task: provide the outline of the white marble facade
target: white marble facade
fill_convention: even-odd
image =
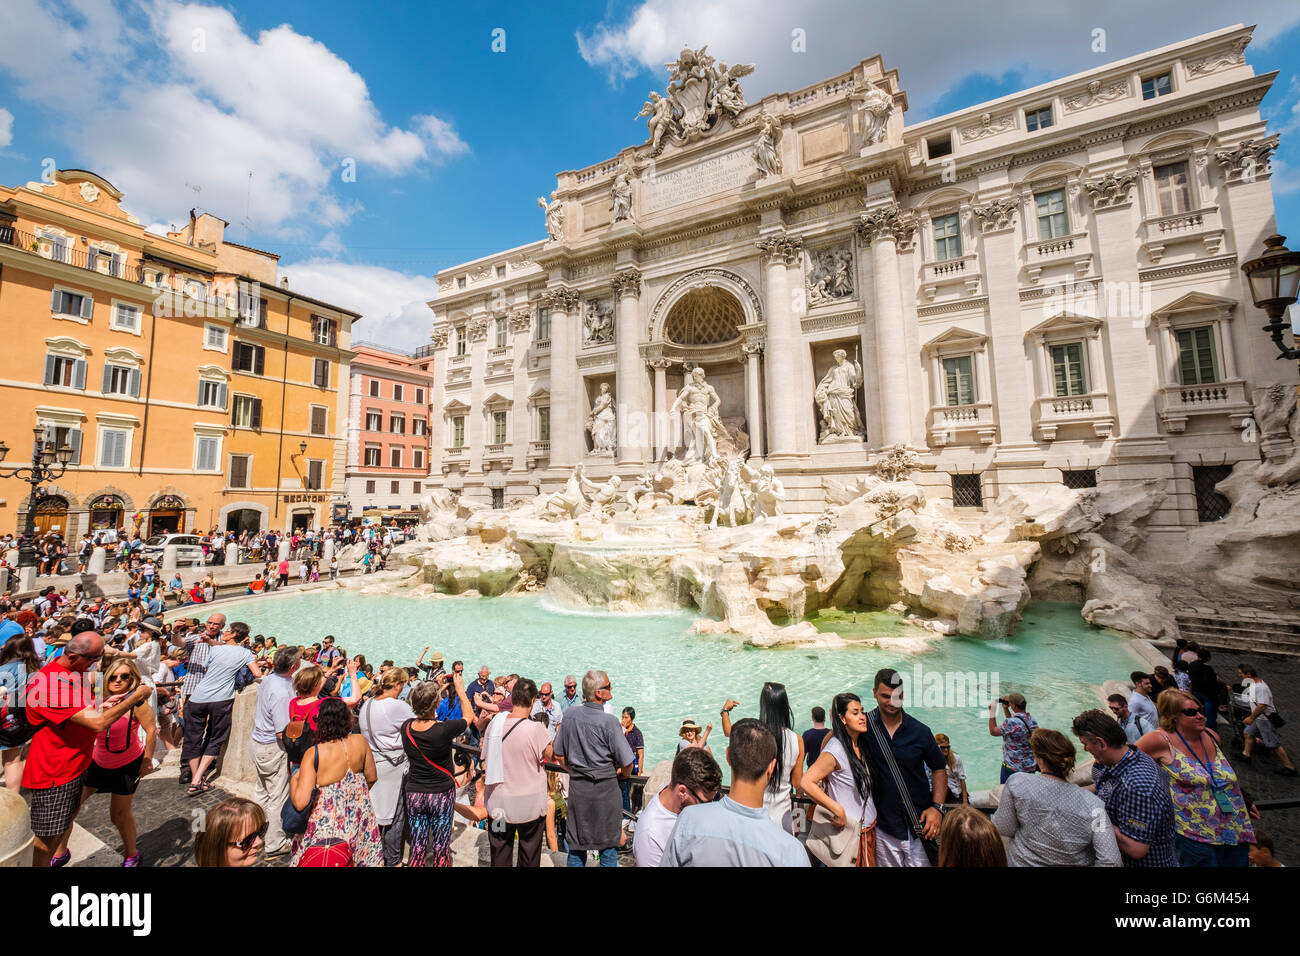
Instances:
[[[746,105],[736,77],[748,72],[686,50],[665,95],[650,98],[645,142],[588,168],[560,173],[545,217],[532,210],[546,239],[442,271],[432,308],[435,352],[431,488],[448,488],[487,503],[559,490],[579,461],[594,481],[616,474],[629,482],[663,456],[685,454],[680,418],[667,414],[689,370],[703,368],[732,441],[772,466],[787,488],[787,512],[820,512],[826,479],[850,482],[877,448],[902,442],[921,453],[920,483],[931,497],[952,496],[953,475],[973,476],[987,501],[1008,485],[1061,483],[1067,472],[1094,473],[1099,484],[1161,478],[1168,494],[1149,526],[1172,537],[1198,522],[1192,470],[1259,457],[1250,418],[1252,389],[1277,381],[1295,383],[1296,364],[1276,361],[1238,269],[1276,228],[1268,162],[1275,145],[1258,111],[1273,75],[1257,76],[1243,56],[1252,28],[1235,26],[915,125],[906,125],[907,96],[878,55],[816,85]],[[829,427],[816,398],[830,393],[837,427]]]

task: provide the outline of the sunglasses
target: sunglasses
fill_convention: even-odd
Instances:
[[[720,801],[723,796],[721,790],[717,791],[712,798],[706,799],[692,789],[690,792],[693,798],[700,804],[706,804]]]
[[[1195,708],[1189,707],[1187,708],[1183,708],[1181,712],[1185,717],[1195,717],[1204,713],[1203,709],[1198,707]]]
[[[606,692],[611,691],[612,688],[610,684],[607,684],[599,689]]]
[[[949,751],[951,746],[946,745],[938,745],[938,749],[942,751]]]
[[[542,692],[541,691],[540,696],[544,698],[548,698],[552,696],[552,692]]]
[[[269,824],[264,823],[258,829],[241,840],[230,842],[228,846],[238,848],[241,852],[248,853],[257,841],[263,840],[268,830]]]

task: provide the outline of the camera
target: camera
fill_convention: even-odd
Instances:
[[[1010,706],[1009,700],[1005,698],[999,698],[998,703],[1003,705]]]

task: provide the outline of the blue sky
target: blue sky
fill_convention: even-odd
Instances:
[[[759,68],[744,84],[748,98],[813,83],[879,51],[900,76],[913,122],[1238,22],[1259,24],[1247,57],[1257,72],[1281,71],[1263,109],[1283,138],[1274,180],[1280,230],[1300,237],[1300,150],[1288,135],[1300,126],[1300,3],[1238,0],[1227,14],[1219,4],[1181,0],[1096,0],[1086,3],[912,1],[905,5],[845,0],[793,3],[768,0],[645,0],[600,3],[468,4],[305,2],[206,4],[156,0],[4,0],[5,45],[0,51],[0,182],[15,184],[40,178],[42,160],[98,171],[124,191],[126,207],[157,228],[181,221],[194,204],[230,221],[229,238],[281,253],[281,270],[296,288],[366,312],[358,335],[409,348],[426,340],[436,269],[536,239],[543,233],[535,196],[550,192],[556,171],[586,166],[644,139],[644,121],[635,118],[648,89],[662,89],[667,63],[684,42]],[[791,50],[794,29],[806,35],[806,53]],[[1105,29],[1106,51],[1091,50],[1096,28]]]

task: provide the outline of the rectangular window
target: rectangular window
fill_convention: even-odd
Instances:
[[[404,400],[404,389],[402,383],[393,383],[393,399],[400,402]]]
[[[492,413],[493,421],[493,444],[505,444],[507,441],[507,413],[504,411],[495,411]]]
[[[413,467],[418,468],[424,468],[424,451],[421,449],[413,449]],[[418,484],[416,489],[418,492]]]
[[[365,483],[365,490],[366,494],[374,494],[376,490],[376,481],[372,480],[367,480]]]
[[[1026,131],[1031,132],[1047,128],[1053,125],[1052,110],[1050,106],[1025,111]]]
[[[138,387],[139,375],[138,370],[123,366],[111,364],[105,364],[103,373],[102,392],[107,395],[133,396],[138,395]]]
[[[309,460],[307,472],[307,488],[310,490],[317,490],[321,489],[323,485],[324,461],[320,460]]]
[[[420,405],[425,404],[425,388],[416,387],[415,392],[414,403]]]
[[[52,260],[66,263],[70,261],[70,256],[68,239],[63,236],[41,234],[38,238],[43,242],[48,242],[50,246],[50,257]]]
[[[81,464],[82,431],[78,428],[47,424],[44,425],[45,433],[44,440],[53,441],[56,449],[61,448],[66,445],[72,449],[72,457],[69,462],[70,465],[77,465]]]
[[[1062,482],[1067,488],[1076,489],[1093,488],[1097,487],[1097,474],[1095,469],[1085,470],[1062,470]]]
[[[427,420],[423,418],[412,418],[412,434],[415,436],[425,436],[427,433]]]
[[[390,494],[400,494],[400,481],[390,481]]]
[[[938,261],[959,258],[962,254],[958,213],[937,217],[932,220],[935,236],[935,256]]]
[[[249,488],[249,473],[250,457],[246,455],[230,455],[230,468],[229,487],[234,488]]]
[[[196,471],[219,471],[220,449],[221,438],[213,436],[197,436],[195,446],[195,462],[194,467]]]
[[[1212,466],[1192,466],[1194,487],[1197,504],[1198,520],[1202,522],[1218,521],[1227,516],[1231,507],[1231,502],[1224,496],[1215,490],[1217,484],[1229,476],[1233,470],[1231,465],[1216,465]]]
[[[951,479],[954,507],[977,508],[982,507],[982,491],[981,474],[952,474]]]
[[[114,303],[111,321],[111,328],[133,332],[138,332],[140,328],[141,311],[139,307],[123,303]]]
[[[100,443],[98,462],[99,467],[114,467],[121,468],[127,466],[127,446],[130,433],[122,429],[100,427],[99,431]]]
[[[1035,194],[1037,210],[1039,240],[1059,238],[1069,234],[1069,226],[1065,203],[1065,192],[1063,188]]]
[[[454,343],[456,356],[464,356],[466,353],[467,335],[467,331],[464,326],[460,326],[454,329],[454,334],[455,338]]]
[[[927,150],[929,159],[933,160],[941,157],[949,155],[953,152],[951,136],[947,134],[932,138],[927,141]]]
[[[506,317],[500,316],[495,319],[495,348],[502,348],[506,347],[508,330]]]
[[[228,331],[224,327],[216,325],[205,325],[205,337],[204,348],[210,350],[215,350],[223,352],[227,351],[227,345]]]
[[[949,406],[974,404],[975,400],[972,366],[972,357],[968,355],[943,359],[945,383],[946,402]]]
[[[265,347],[237,341],[235,341],[232,357],[232,366],[235,371],[258,375],[264,374]]]
[[[369,382],[369,397],[380,397],[380,381],[372,379]]]
[[[538,436],[538,441],[550,441],[550,411],[549,406],[539,406],[537,410]]]
[[[381,448],[377,445],[367,445],[365,449],[365,456],[364,463],[366,467],[380,467],[381,463]]]
[[[322,436],[326,434],[327,424],[327,408],[324,406],[312,405],[310,417],[310,434]]]
[[[1153,167],[1160,216],[1168,216],[1188,212],[1192,207],[1191,187],[1187,161]]]
[[[312,338],[318,344],[328,346],[336,346],[336,321],[324,317],[313,315],[311,319],[312,331]]]
[[[82,293],[77,293],[59,289],[55,289],[52,294],[51,309],[54,314],[82,320],[88,320],[92,317],[93,307],[93,297]]]
[[[1210,384],[1218,381],[1216,360],[1213,337],[1213,329],[1209,327],[1176,330],[1176,338],[1179,350],[1179,367],[1181,384],[1185,386]]]
[[[313,383],[318,387],[324,388],[329,386],[329,363],[326,359],[316,358],[314,362]]]
[[[543,307],[539,307],[537,317],[537,332],[536,336],[539,341],[549,341],[551,337],[551,322],[549,308]]]
[[[46,355],[43,383],[48,386],[57,386],[81,389],[85,389],[86,363],[84,359],[76,359],[64,356]]]
[[[401,414],[392,414],[390,417],[390,431],[395,434],[405,434],[405,417]]]
[[[402,448],[399,446],[390,447],[390,466],[393,467],[398,468],[402,467]]]
[[[226,408],[227,392],[227,386],[223,383],[215,381],[201,380],[199,384],[197,403],[200,407],[206,407],[222,409]]]
[[[1159,96],[1168,95],[1171,91],[1171,77],[1168,72],[1142,80],[1142,94],[1144,100],[1154,99]]]
[[[262,429],[262,400],[251,396],[241,395],[236,395],[233,402],[232,413],[232,425],[245,428]]]
[[[505,489],[501,488],[491,488],[492,509],[499,509],[503,508],[505,503],[504,498]]]
[[[245,291],[241,290],[239,294],[240,325],[245,327],[260,328],[266,328],[267,322],[267,302],[265,298],[251,296]]]
[[[457,278],[457,285],[458,289],[462,289],[466,288],[467,282],[467,278],[463,276]]]
[[[366,414],[366,431],[382,432],[382,412],[375,410],[368,410]]]
[[[1082,395],[1087,392],[1083,363],[1083,343],[1070,343],[1068,344],[1052,346],[1050,350],[1053,376],[1053,394],[1058,397]]]
[[[496,265],[496,274],[497,278],[504,278],[506,273],[506,267],[503,265]]]
[[[453,440],[452,447],[461,448],[465,447],[465,420],[464,416],[455,416],[452,421],[453,427],[452,431],[453,435]]]

